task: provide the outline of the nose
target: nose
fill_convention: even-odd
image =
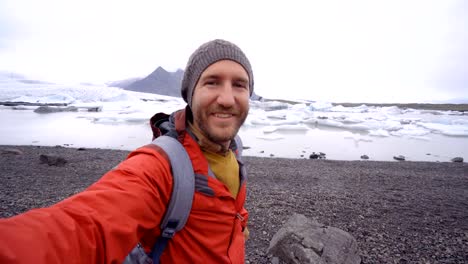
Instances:
[[[217,103],[225,107],[232,107],[235,103],[235,96],[233,91],[233,87],[231,83],[230,82],[226,82],[225,84],[224,82],[222,89],[219,90],[219,93],[217,99]]]

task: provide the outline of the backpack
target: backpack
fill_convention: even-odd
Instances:
[[[159,260],[170,239],[185,226],[191,210],[195,188],[195,176],[190,157],[181,143],[177,139],[177,133],[175,130],[174,123],[170,120],[172,117],[164,113],[157,113],[150,119],[150,123],[153,134],[153,140],[151,144],[157,145],[166,153],[169,158],[173,179],[173,187],[170,200],[160,226],[161,230],[161,235],[157,239],[150,253],[146,254],[145,250],[139,243],[132,249],[123,262],[125,264],[159,264]],[[238,149],[238,156],[241,156],[242,144],[240,138],[236,135],[235,139]]]
[[[155,264],[159,263],[159,259],[169,240],[174,236],[176,232],[181,230],[185,225],[191,210],[195,186],[194,179],[194,173],[191,161],[187,153],[181,143],[176,139],[172,137],[162,135],[151,142],[164,150],[168,156],[171,164],[171,169],[173,177],[173,188],[170,200],[160,226],[161,230],[161,235],[156,241],[149,255],[148,256],[139,242],[127,256],[123,263],[128,264],[132,263],[145,264],[153,263]]]

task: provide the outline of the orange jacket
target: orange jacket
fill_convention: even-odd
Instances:
[[[0,263],[121,263],[134,246],[140,241],[146,249],[151,248],[160,233],[159,225],[169,200],[172,188],[172,176],[167,158],[152,145],[136,149],[115,169],[105,174],[102,178],[85,190],[50,207],[32,210],[17,216],[0,220]],[[208,164],[197,144],[185,130],[185,112],[181,111],[176,114],[176,128],[180,132],[179,136],[192,161],[196,176],[196,189],[191,213],[184,228],[175,235],[169,242],[161,257],[161,263],[244,263],[244,238],[242,232],[246,225],[248,215],[243,206],[246,198],[245,178],[241,180],[241,186],[238,196],[234,199],[225,185],[213,177],[208,176]]]

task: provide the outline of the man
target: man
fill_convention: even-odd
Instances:
[[[244,263],[244,242],[248,232],[246,225],[248,215],[244,207],[246,193],[244,168],[241,161],[236,158],[237,148],[234,138],[248,115],[249,107],[249,98],[253,91],[253,75],[250,63],[245,55],[235,44],[222,40],[214,40],[200,46],[189,59],[182,83],[182,96],[187,103],[187,107],[172,114],[171,119],[179,140],[191,159],[195,175],[195,192],[191,212],[185,227],[171,239],[160,257],[161,263]],[[170,197],[173,184],[170,165],[166,156],[153,144],[134,150],[116,169],[107,173],[98,181],[84,191],[48,208],[36,209],[14,217],[0,220],[0,263],[121,263],[138,242],[148,251],[160,235],[159,223],[164,215]]]

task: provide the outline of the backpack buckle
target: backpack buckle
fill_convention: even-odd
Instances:
[[[162,229],[161,236],[167,238],[172,238],[174,235],[176,231],[174,230],[176,229],[170,228],[165,228],[163,231]]]
[[[163,230],[162,228],[161,236],[167,238],[172,238],[176,232],[177,231],[176,229],[179,223],[179,221],[177,220],[169,220]]]

